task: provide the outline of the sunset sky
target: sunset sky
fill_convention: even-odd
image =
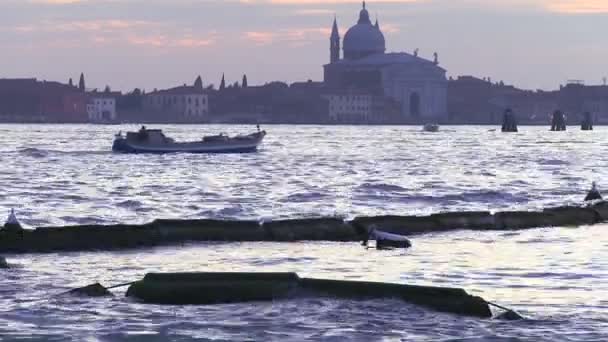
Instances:
[[[107,83],[114,89],[126,91],[138,87],[146,89],[161,88],[192,82],[199,73],[205,84],[218,83],[224,71],[228,82],[238,81],[246,72],[250,84],[262,84],[273,79],[289,82],[308,79],[322,80],[322,65],[329,60],[329,33],[335,13],[342,34],[356,22],[362,2],[349,0],[81,0],[0,0],[0,78],[29,77],[67,82],[68,77],[76,79],[81,71],[85,72],[88,87],[103,88]],[[448,70],[448,76],[476,75],[530,89],[555,89],[570,79],[584,80],[588,84],[601,84],[603,76],[608,76],[608,0],[367,0],[367,7],[373,17],[377,15],[387,40],[387,50],[411,52],[419,47],[421,56],[431,59],[434,51],[438,52],[441,65]]]

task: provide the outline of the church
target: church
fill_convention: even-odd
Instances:
[[[379,122],[383,121],[389,103],[396,113],[392,121],[404,123],[427,122],[444,122],[447,118],[447,87],[446,70],[440,67],[436,52],[432,61],[419,57],[417,50],[412,54],[401,52],[386,52],[386,43],[378,19],[373,25],[364,0],[359,16],[358,22],[347,31],[343,40],[343,54],[341,58],[341,39],[336,18],[334,22],[330,38],[330,63],[324,66],[324,82],[328,92],[330,118],[337,122]]]

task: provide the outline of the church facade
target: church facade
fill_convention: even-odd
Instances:
[[[437,54],[434,61],[427,60],[418,56],[416,51],[414,54],[402,53],[387,53],[385,39],[377,19],[373,25],[364,1],[358,22],[347,31],[342,42],[343,57],[341,59],[341,41],[336,18],[334,21],[330,41],[330,63],[324,66],[324,83],[328,90],[330,116],[334,121],[349,122],[361,121],[366,122],[428,122],[433,121],[442,122],[447,119],[447,87],[446,70],[439,66]],[[362,98],[363,94],[368,99],[372,113],[366,112],[366,118],[358,117],[359,110],[352,110],[353,106],[344,106],[345,98]]]

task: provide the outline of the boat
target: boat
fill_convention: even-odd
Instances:
[[[257,132],[245,135],[238,135],[233,137],[223,134],[203,137],[200,141],[186,142],[177,142],[173,139],[165,136],[161,129],[147,129],[143,126],[138,132],[127,132],[125,137],[120,131],[116,136],[112,148],[113,152],[130,153],[238,153],[244,153],[255,152],[264,139],[266,132],[258,128]]]
[[[386,232],[379,230],[375,227],[372,227],[368,234],[367,238],[363,241],[362,245],[368,247],[368,240],[376,240],[376,249],[381,250],[385,249],[402,248],[408,248],[412,246],[411,241],[404,236],[396,234]]]
[[[438,132],[439,130],[439,125],[435,124],[428,123],[423,126],[423,131],[428,132]]]

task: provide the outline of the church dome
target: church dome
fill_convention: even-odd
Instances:
[[[356,59],[379,53],[385,53],[385,37],[377,26],[372,25],[369,14],[363,2],[363,8],[360,13],[359,19],[357,24],[348,30],[344,37],[344,57],[347,59]]]

